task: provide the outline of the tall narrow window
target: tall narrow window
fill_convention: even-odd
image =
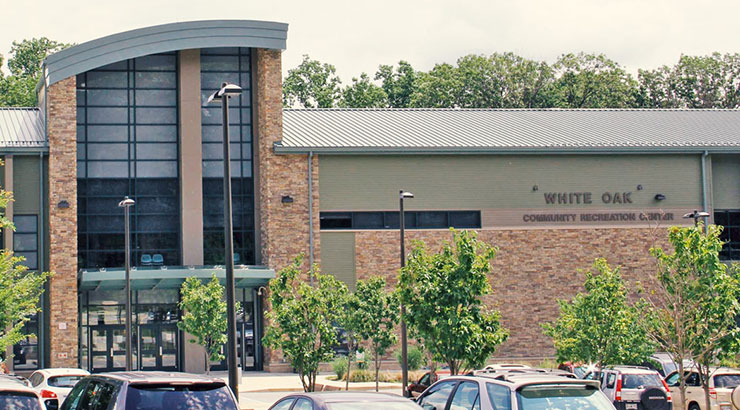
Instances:
[[[715,210],[714,217],[715,224],[723,226],[723,230],[720,237],[724,244],[720,254],[720,259],[731,260],[740,260],[740,210]]]
[[[223,143],[222,112],[219,104],[206,104],[207,97],[220,88],[223,82],[236,84],[242,87],[243,91],[241,95],[230,100],[229,117],[232,195],[232,205],[234,240],[234,260],[236,264],[255,264],[255,233],[252,146],[251,64],[249,48],[212,48],[201,50],[202,148],[204,231],[204,264],[209,265],[224,264]]]
[[[39,269],[38,262],[38,220],[36,215],[15,215],[13,221],[16,229],[13,235],[13,249],[15,256],[25,257],[25,261],[21,265],[27,266],[30,270],[35,270]]]

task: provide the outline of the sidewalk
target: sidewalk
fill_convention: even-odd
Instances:
[[[242,373],[242,378],[239,388],[239,392],[298,392],[303,391],[303,386],[297,373],[274,373],[254,371],[250,371]],[[344,390],[345,382],[329,380],[333,373],[324,373],[317,376],[317,391],[324,390]],[[366,391],[375,389],[375,382],[351,382],[349,388],[351,390]],[[391,389],[396,388],[400,390],[402,383],[393,383],[381,382],[379,385],[380,389]],[[226,371],[216,371],[211,373],[212,376],[221,378],[228,382],[228,375]]]

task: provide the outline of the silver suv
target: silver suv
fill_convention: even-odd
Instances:
[[[78,382],[62,404],[61,410],[215,410],[239,410],[236,398],[223,380],[206,376],[181,373],[151,372],[114,372],[97,374],[86,377]]]
[[[602,369],[600,378],[602,391],[614,404],[618,410],[670,410],[672,405],[671,392],[659,373],[646,367],[630,366],[617,366],[609,368]]]
[[[599,383],[595,381],[577,379],[540,373],[500,373],[491,375],[471,376],[452,376],[439,381],[432,385],[417,399],[417,403],[425,410],[547,410],[572,409],[597,410],[614,410],[614,407],[599,389]]]

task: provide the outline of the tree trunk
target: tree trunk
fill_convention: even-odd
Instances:
[[[379,355],[377,349],[375,349],[375,372],[376,392],[380,391],[379,390],[379,370],[380,366]]]
[[[208,375],[210,375],[210,363],[208,351],[206,349],[206,352],[204,354],[204,361],[206,373]]]
[[[349,391],[348,390],[350,377],[351,375],[351,368],[352,348],[350,344],[350,348],[348,353],[348,357],[347,370],[345,376],[346,377],[345,390]]]

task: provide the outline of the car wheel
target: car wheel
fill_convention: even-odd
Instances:
[[[671,403],[668,402],[666,393],[660,388],[648,388],[640,394],[640,400],[643,409],[648,410],[670,410]]]

